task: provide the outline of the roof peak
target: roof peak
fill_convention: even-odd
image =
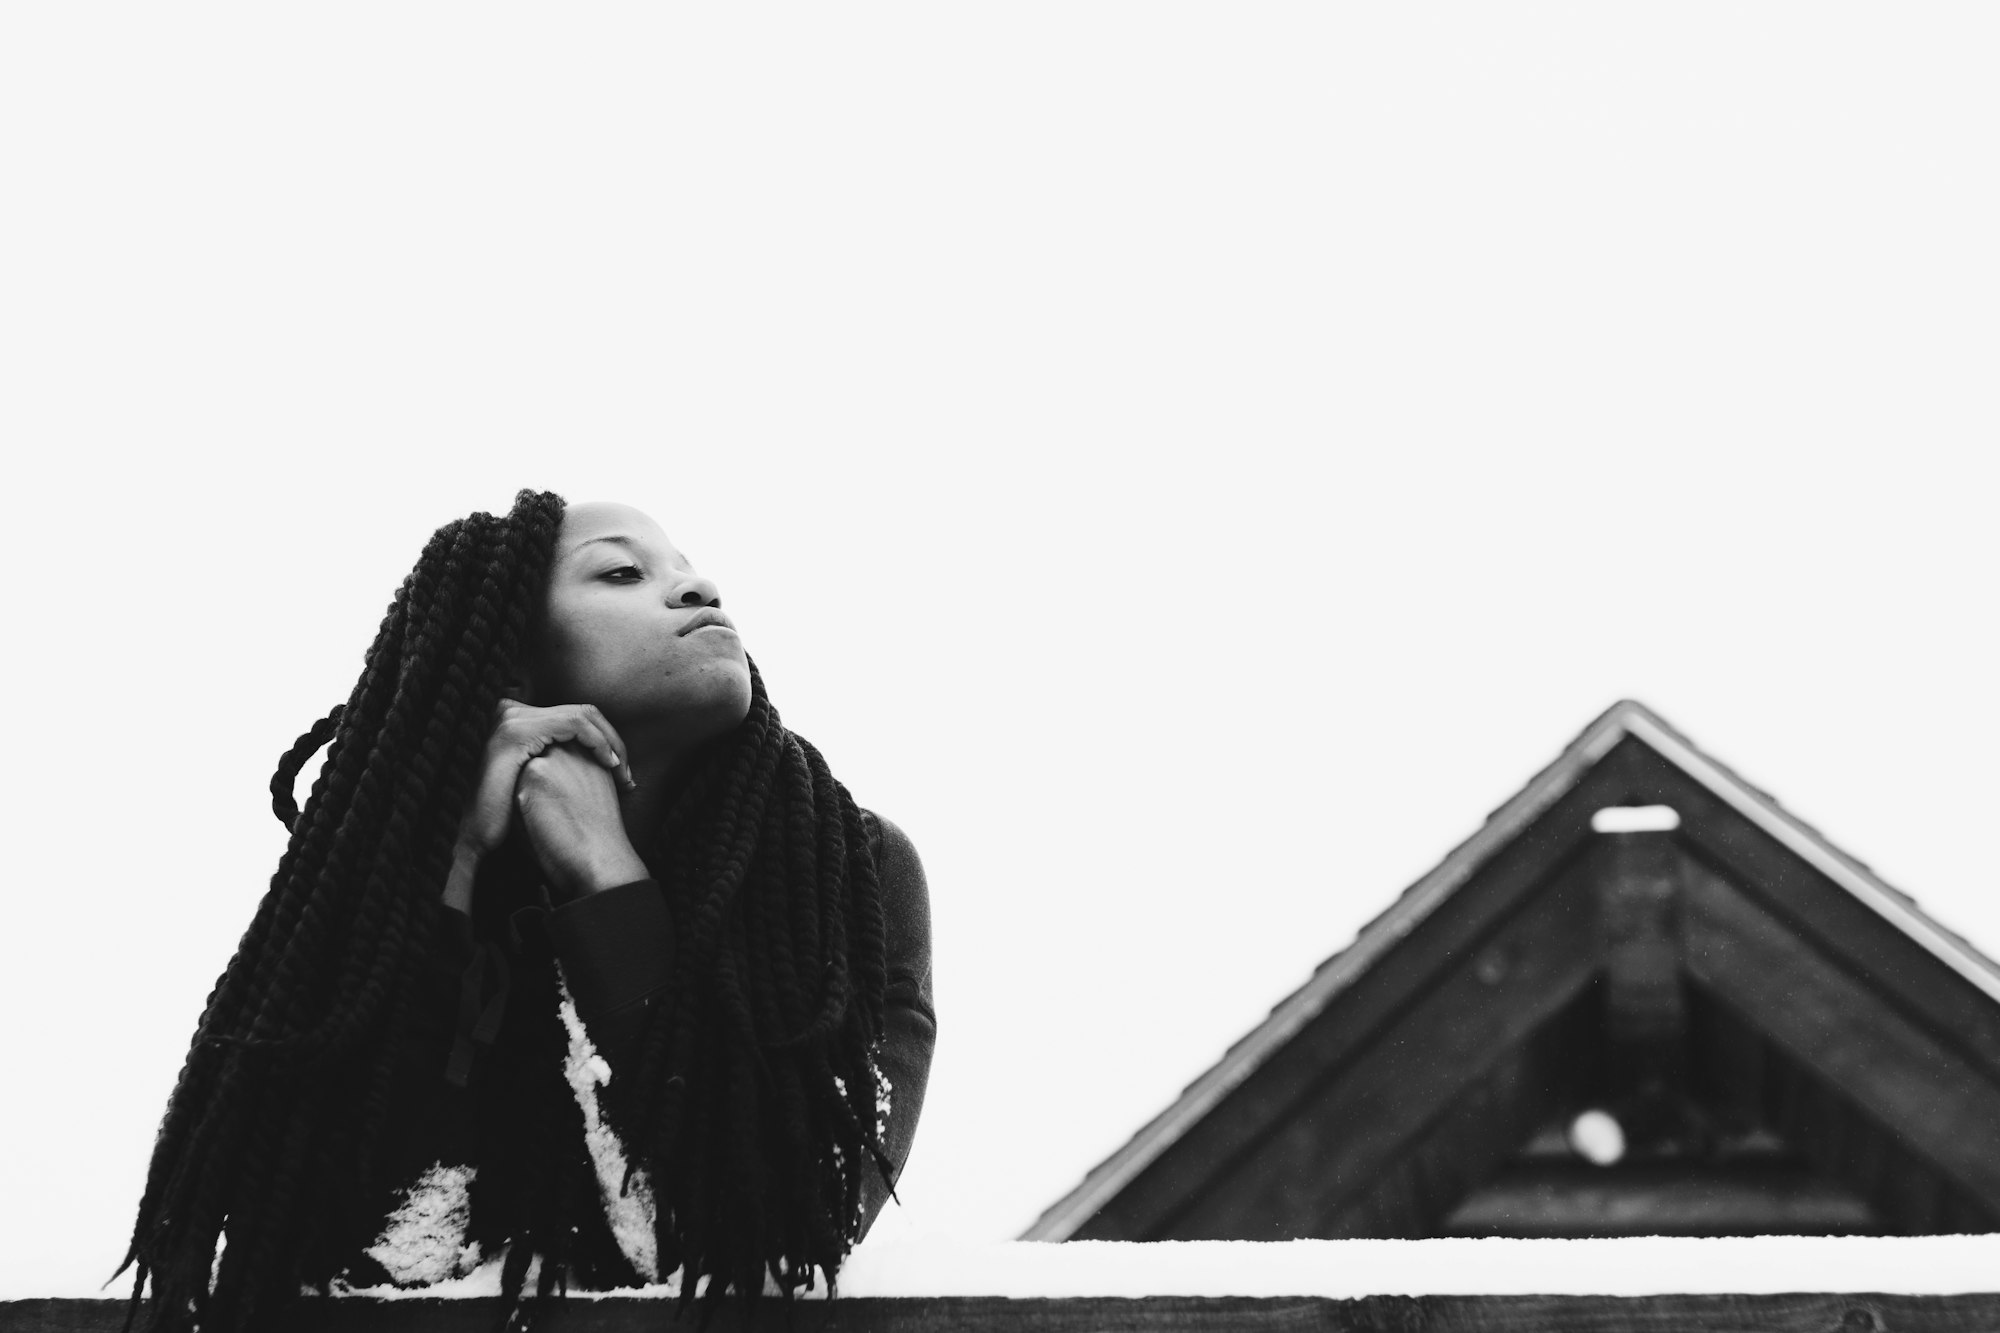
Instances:
[[[1551,761],[1490,815],[1484,824],[1358,932],[1353,942],[1321,964],[1307,980],[1124,1146],[1089,1173],[1076,1190],[1048,1210],[1023,1239],[1062,1240],[1190,1128],[1486,865],[1589,777],[1611,753],[1629,739],[1641,745],[1887,921],[1995,1002],[2000,1004],[2000,970],[1960,938],[1918,910],[1915,903],[1780,806],[1776,800],[1701,751],[1648,705],[1626,696],[1607,707]]]

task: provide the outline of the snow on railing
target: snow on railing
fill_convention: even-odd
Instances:
[[[1572,1295],[1741,1294],[1796,1292],[1875,1292],[1926,1295],[2000,1291],[2000,1234],[1911,1237],[1646,1237],[1568,1240],[1493,1238],[1255,1242],[977,1242],[911,1237],[857,1248],[841,1272],[840,1295],[844,1297],[991,1297],[1282,1296]],[[499,1293],[498,1258],[463,1279],[415,1289],[376,1288],[355,1294],[386,1298],[486,1297]],[[671,1297],[678,1287],[664,1284],[612,1295]]]
[[[1119,1297],[1152,1296],[1329,1297],[1528,1294],[1630,1296],[1678,1293],[1878,1292],[1923,1295],[2000,1291],[2000,1234],[1909,1237],[1799,1237],[1551,1239],[1471,1238],[1258,1242],[981,1242],[917,1236],[864,1244],[851,1255],[840,1276],[841,1297]],[[479,1299],[499,1294],[499,1255],[465,1277],[422,1287],[358,1289],[341,1295],[382,1299]],[[46,1290],[31,1282],[10,1284],[9,1298],[109,1299],[129,1294],[129,1274],[110,1289]],[[601,1295],[670,1298],[678,1289],[670,1283]]]

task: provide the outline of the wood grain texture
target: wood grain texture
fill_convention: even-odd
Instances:
[[[1596,966],[1594,905],[1587,876],[1573,873],[1538,895],[1485,945],[1509,961],[1497,975],[1465,964],[1440,979],[1393,1022],[1383,1026],[1363,1053],[1329,1079],[1291,1116],[1191,1201],[1192,1207],[1142,1239],[1296,1239],[1325,1235],[1325,1223],[1375,1184],[1403,1150],[1584,991]],[[1518,1143],[1520,1127],[1497,1115],[1484,1124],[1495,1162]]]
[[[1695,985],[1689,993],[1693,1093],[1722,1135],[1771,1134],[1821,1173],[1867,1199],[1880,1224],[1872,1234],[1907,1235],[1995,1231],[1994,1218],[1949,1180],[1937,1164],[1916,1153],[1892,1130],[1831,1089],[1726,1004]]]
[[[2000,1092],[1978,1064],[1906,1014],[1878,986],[1866,983],[1829,959],[1780,919],[1718,876],[1696,865],[1687,876],[1683,916],[1684,956],[1692,978],[1829,1087],[1841,1094],[1931,1162],[1989,1210],[2000,1211]]]
[[[1616,751],[1630,777],[1635,803],[1670,804],[1682,818],[1676,838],[1736,884],[1745,887],[1798,936],[1857,975],[1870,977],[1923,1027],[1995,1077],[2000,1079],[2000,1007],[1866,904],[1836,884],[1648,746],[1635,742]]]
[[[711,1333],[1103,1333],[1108,1330],[1213,1330],[1217,1333],[1715,1333],[1991,1333],[2000,1327],[2000,1295],[1913,1296],[1828,1294],[1633,1296],[1465,1296],[1333,1298],[1174,1297],[1031,1299],[989,1298],[854,1298],[796,1304],[790,1314],[769,1301],[748,1321],[731,1309],[710,1323]],[[298,1333],[490,1333],[498,1301],[374,1301],[352,1299],[304,1302],[287,1328]],[[544,1333],[627,1333],[696,1326],[691,1319],[675,1323],[671,1304],[641,1298],[558,1302],[537,1326]],[[0,1303],[0,1331],[7,1333],[118,1333],[124,1317],[123,1301],[31,1300]]]
[[[1464,1200],[1447,1220],[1450,1234],[1541,1237],[1640,1235],[1683,1235],[1687,1236],[1875,1234],[1880,1228],[1867,1202],[1838,1184],[1788,1162],[1748,1165],[1657,1163],[1605,1169],[1581,1161],[1514,1165]]]
[[[1458,1234],[1448,1222],[1457,1204],[1505,1166],[1540,1124],[1575,1102],[1590,1065],[1602,1006],[1595,991],[1585,994],[1522,1045],[1499,1060],[1416,1139],[1399,1149],[1390,1165],[1364,1193],[1332,1216],[1319,1233],[1332,1238]]]

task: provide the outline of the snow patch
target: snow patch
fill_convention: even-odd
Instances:
[[[659,1279],[655,1231],[655,1203],[648,1173],[642,1168],[631,1170],[629,1190],[625,1188],[628,1162],[624,1146],[600,1112],[596,1089],[609,1083],[613,1073],[608,1063],[597,1054],[580,1019],[565,980],[561,985],[561,1018],[570,1039],[564,1072],[584,1116],[586,1143],[598,1181],[605,1213],[617,1244],[638,1273],[650,1283]]]
[[[876,1087],[876,1134],[879,1141],[886,1141],[888,1121],[891,1113],[893,1087],[890,1081],[873,1059],[872,1051],[868,1066]],[[837,1090],[844,1099],[847,1094],[847,1085],[839,1075],[833,1075],[833,1081]],[[835,1159],[839,1160],[838,1148]]]
[[[445,1166],[441,1163],[430,1167],[405,1193],[404,1201],[388,1216],[382,1236],[364,1252],[378,1261],[398,1285],[435,1284],[458,1276],[478,1264],[478,1244],[463,1240],[469,1224],[469,1189],[475,1173],[470,1165]]]

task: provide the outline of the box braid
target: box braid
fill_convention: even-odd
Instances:
[[[886,966],[880,891],[860,812],[814,746],[782,726],[753,665],[751,713],[709,763],[701,789],[684,794],[643,854],[668,898],[677,926],[671,989],[654,1008],[633,1075],[607,1085],[607,1113],[627,1144],[642,1145],[656,1198],[655,1236],[661,1271],[682,1270],[681,1301],[693,1302],[698,1278],[707,1278],[711,1311],[729,1289],[753,1300],[768,1276],[787,1296],[814,1285],[816,1269],[832,1282],[858,1228],[862,1169],[889,1171],[876,1120],[880,1089],[871,1052],[881,1033]]]
[[[400,1105],[396,1053],[447,911],[440,899],[459,822],[479,779],[495,707],[524,657],[542,606],[564,503],[554,493],[522,491],[504,518],[479,512],[438,529],[392,601],[354,691],[285,753],[271,782],[273,808],[292,836],[250,926],[210,995],[160,1128],[124,1269],[136,1265],[128,1332],[152,1280],[149,1331],[275,1327],[304,1282],[322,1290],[375,1235],[395,1186],[377,1157]],[[605,1089],[606,1112],[653,1183],[660,1271],[681,1270],[684,1304],[705,1287],[710,1312],[732,1292],[754,1302],[769,1276],[788,1298],[822,1272],[831,1286],[859,1228],[861,1170],[889,1171],[877,1119],[885,941],[878,882],[861,813],[815,749],[780,723],[753,662],[750,716],[708,748],[658,830],[634,836],[677,921],[672,990],[653,1010],[635,1072]],[[619,1286],[637,1280],[605,1221],[577,1107],[564,1078],[557,968],[546,937],[521,935],[509,1019],[476,1088],[471,1237],[489,1254],[504,1246],[502,1324],[533,1315],[558,1281]],[[495,855],[475,903],[475,931],[492,938],[534,890],[531,857]],[[328,755],[301,811],[291,797],[299,771],[324,744]],[[532,1306],[521,1301],[533,1255],[544,1259]]]

